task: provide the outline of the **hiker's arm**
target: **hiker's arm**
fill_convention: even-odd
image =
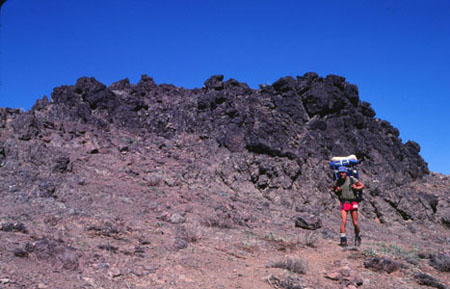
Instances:
[[[358,181],[356,183],[352,185],[352,188],[357,190],[361,190],[364,189],[364,184],[362,182]]]

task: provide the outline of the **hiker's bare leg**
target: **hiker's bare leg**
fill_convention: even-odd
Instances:
[[[354,227],[355,235],[358,236],[360,232],[360,228],[358,222],[358,210],[352,210],[351,213],[351,215]]]
[[[341,223],[340,232],[341,234],[345,234],[346,223],[347,215],[347,211],[343,210],[341,210],[341,217],[342,221]]]

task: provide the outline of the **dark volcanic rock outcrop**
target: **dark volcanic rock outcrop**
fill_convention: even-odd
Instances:
[[[289,206],[298,205],[299,201],[309,206],[319,205],[327,209],[330,197],[327,187],[330,181],[327,163],[331,156],[355,154],[362,160],[361,175],[367,186],[366,197],[368,205],[367,213],[384,221],[395,216],[406,220],[413,219],[430,218],[439,213],[439,197],[408,189],[408,184],[429,174],[427,165],[419,154],[420,146],[412,141],[403,143],[399,136],[399,131],[388,122],[377,118],[369,103],[360,100],[357,87],[345,81],[343,77],[332,75],[323,78],[314,73],[308,73],[301,77],[284,77],[274,83],[255,90],[233,79],[224,81],[223,76],[214,76],[207,80],[203,88],[188,90],[165,84],[157,85],[152,78],[144,75],[137,85],[130,84],[127,79],[114,83],[109,88],[92,78],[80,78],[75,85],[55,88],[50,103],[46,98],[37,101],[30,111],[24,112],[8,109],[0,109],[0,124],[2,128],[2,141],[0,145],[0,158],[6,167],[13,170],[25,163],[34,167],[49,166],[49,170],[56,176],[71,169],[71,161],[62,148],[75,145],[77,139],[84,138],[84,143],[77,145],[90,146],[90,153],[97,153],[107,145],[111,130],[125,130],[145,138],[161,137],[170,140],[185,134],[198,136],[213,153],[215,146],[226,148],[229,152],[229,159],[221,163],[221,171],[207,177],[214,178],[220,175],[220,180],[233,190],[240,191],[252,184],[252,189],[272,201],[285,202]],[[39,173],[31,173],[31,181],[44,178]],[[10,126],[13,134],[5,134]],[[417,199],[423,200],[419,205]],[[119,149],[127,150],[127,146]]]
[[[398,130],[385,121],[377,118],[369,103],[360,100],[357,87],[336,76],[320,77],[312,72],[300,77],[286,77],[255,90],[240,82],[217,75],[207,80],[203,88],[190,90],[165,84],[158,85],[149,76],[143,76],[138,84],[130,84],[126,78],[107,87],[93,78],[80,78],[75,85],[55,88],[50,100],[46,97],[37,101],[30,112],[0,107],[0,202],[3,206],[0,215],[0,283],[8,288],[134,288],[215,288],[223,282],[223,288],[264,288],[277,280],[291,280],[268,274],[261,264],[290,253],[299,256],[318,253],[321,260],[312,260],[303,279],[312,288],[335,288],[329,279],[317,280],[326,262],[344,258],[341,249],[321,239],[338,239],[339,216],[337,197],[329,190],[332,180],[328,164],[331,156],[356,154],[361,161],[360,176],[366,187],[360,213],[364,229],[363,246],[376,240],[407,241],[409,246],[428,252],[430,269],[447,272],[447,252],[434,253],[450,243],[447,231],[450,225],[449,177],[429,172],[420,154],[420,146],[413,141],[401,142]],[[340,280],[349,286],[361,284],[345,271]],[[354,267],[363,268],[362,255],[348,258]],[[418,284],[432,284],[432,279],[418,276]],[[403,275],[404,268],[393,274],[377,273],[375,261],[372,274]],[[291,284],[303,284],[298,277]],[[299,245],[304,238],[306,247]]]

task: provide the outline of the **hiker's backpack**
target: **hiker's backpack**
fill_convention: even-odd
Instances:
[[[357,190],[353,189],[353,191],[355,195],[355,201],[359,203],[360,202],[363,200],[362,193],[363,195],[363,191],[361,190]],[[350,178],[350,182],[352,186],[355,183],[353,178],[351,177]]]
[[[343,157],[334,157],[332,158],[330,163],[330,167],[333,171],[333,180],[337,180],[339,177],[338,168],[342,166],[346,167],[348,172],[347,173],[348,176],[352,176],[356,178],[357,179],[359,179],[359,174],[358,170],[356,166],[359,162],[354,154],[349,156]]]
[[[342,166],[346,167],[347,169],[347,174],[350,178],[351,185],[355,184],[354,183],[354,179],[352,177],[356,178],[358,181],[359,177],[359,174],[358,169],[356,165],[360,163],[359,162],[354,154],[349,156],[345,157],[334,157],[332,158],[330,163],[330,167],[333,171],[333,180],[336,181],[339,177],[338,168]],[[362,191],[360,191],[354,190],[355,196],[356,196],[356,200],[355,201],[359,202],[363,200],[362,195]]]

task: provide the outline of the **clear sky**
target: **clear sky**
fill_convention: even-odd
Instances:
[[[50,96],[54,87],[74,84],[80,76],[94,77],[107,85],[125,78],[136,84],[142,74],[152,76],[157,83],[169,83],[187,88],[202,87],[204,81],[213,74],[224,74],[226,79],[234,78],[255,88],[260,84],[270,84],[286,75],[296,76],[312,71],[324,76],[331,74],[340,75],[359,87],[360,98],[371,103],[379,118],[387,120],[400,130],[402,141],[413,140],[422,146],[421,156],[428,162],[431,171],[450,174],[450,0],[316,0],[312,1],[292,0],[114,0],[8,0],[1,9],[0,22],[0,106],[28,109],[43,95]]]

